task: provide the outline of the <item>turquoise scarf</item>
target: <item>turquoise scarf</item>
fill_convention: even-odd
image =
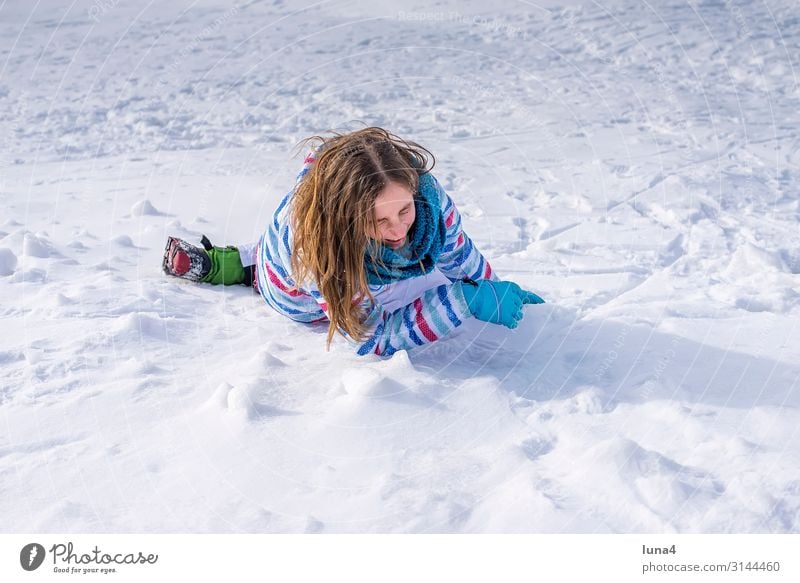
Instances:
[[[396,281],[420,276],[432,272],[442,251],[446,237],[446,227],[441,208],[441,203],[435,180],[431,174],[427,173],[420,176],[417,194],[414,199],[416,216],[415,221],[408,233],[408,240],[404,248],[411,252],[408,258],[394,250],[371,240],[365,255],[365,261],[368,283],[374,285],[382,285]],[[373,261],[372,256],[379,257],[383,261]]]

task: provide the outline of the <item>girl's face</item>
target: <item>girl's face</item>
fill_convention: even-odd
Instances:
[[[384,245],[396,249],[401,247],[407,242],[407,234],[415,220],[415,206],[412,192],[402,185],[390,181],[376,199],[373,208],[376,231],[368,235],[374,239],[382,241]]]

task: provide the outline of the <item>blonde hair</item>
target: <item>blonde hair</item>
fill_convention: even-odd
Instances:
[[[407,188],[416,196],[420,175],[430,171],[435,163],[432,153],[416,143],[406,141],[379,127],[367,127],[344,135],[333,131],[330,137],[312,136],[300,142],[300,147],[316,142],[322,146],[306,174],[297,185],[292,199],[291,214],[293,232],[291,268],[297,287],[312,278],[326,302],[330,322],[326,345],[328,349],[335,332],[345,333],[357,341],[363,341],[367,335],[361,303],[368,297],[371,308],[375,301],[369,289],[365,266],[365,254],[369,246],[372,259],[378,261],[368,235],[376,230],[373,208],[376,199],[389,182],[397,183]],[[378,241],[378,254],[382,248]]]

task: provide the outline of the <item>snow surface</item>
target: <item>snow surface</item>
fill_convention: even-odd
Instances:
[[[800,269],[800,92],[797,75],[800,25],[795,1],[527,2],[392,3],[388,2],[163,2],[43,0],[0,4],[0,318],[0,532],[800,532],[800,336],[798,332]],[[449,339],[385,360],[357,357],[343,341],[324,351],[325,328],[295,324],[274,313],[250,290],[187,284],[159,272],[166,235],[233,245],[255,240],[301,164],[293,148],[299,139],[331,128],[356,129],[358,119],[426,144],[437,156],[436,174],[463,211],[465,226],[499,274],[543,295],[549,303],[530,307],[517,331],[469,321]]]

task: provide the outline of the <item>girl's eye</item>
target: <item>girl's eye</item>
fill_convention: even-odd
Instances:
[[[409,208],[405,208],[400,211],[400,213],[401,215],[406,214],[408,213],[410,209]]]

